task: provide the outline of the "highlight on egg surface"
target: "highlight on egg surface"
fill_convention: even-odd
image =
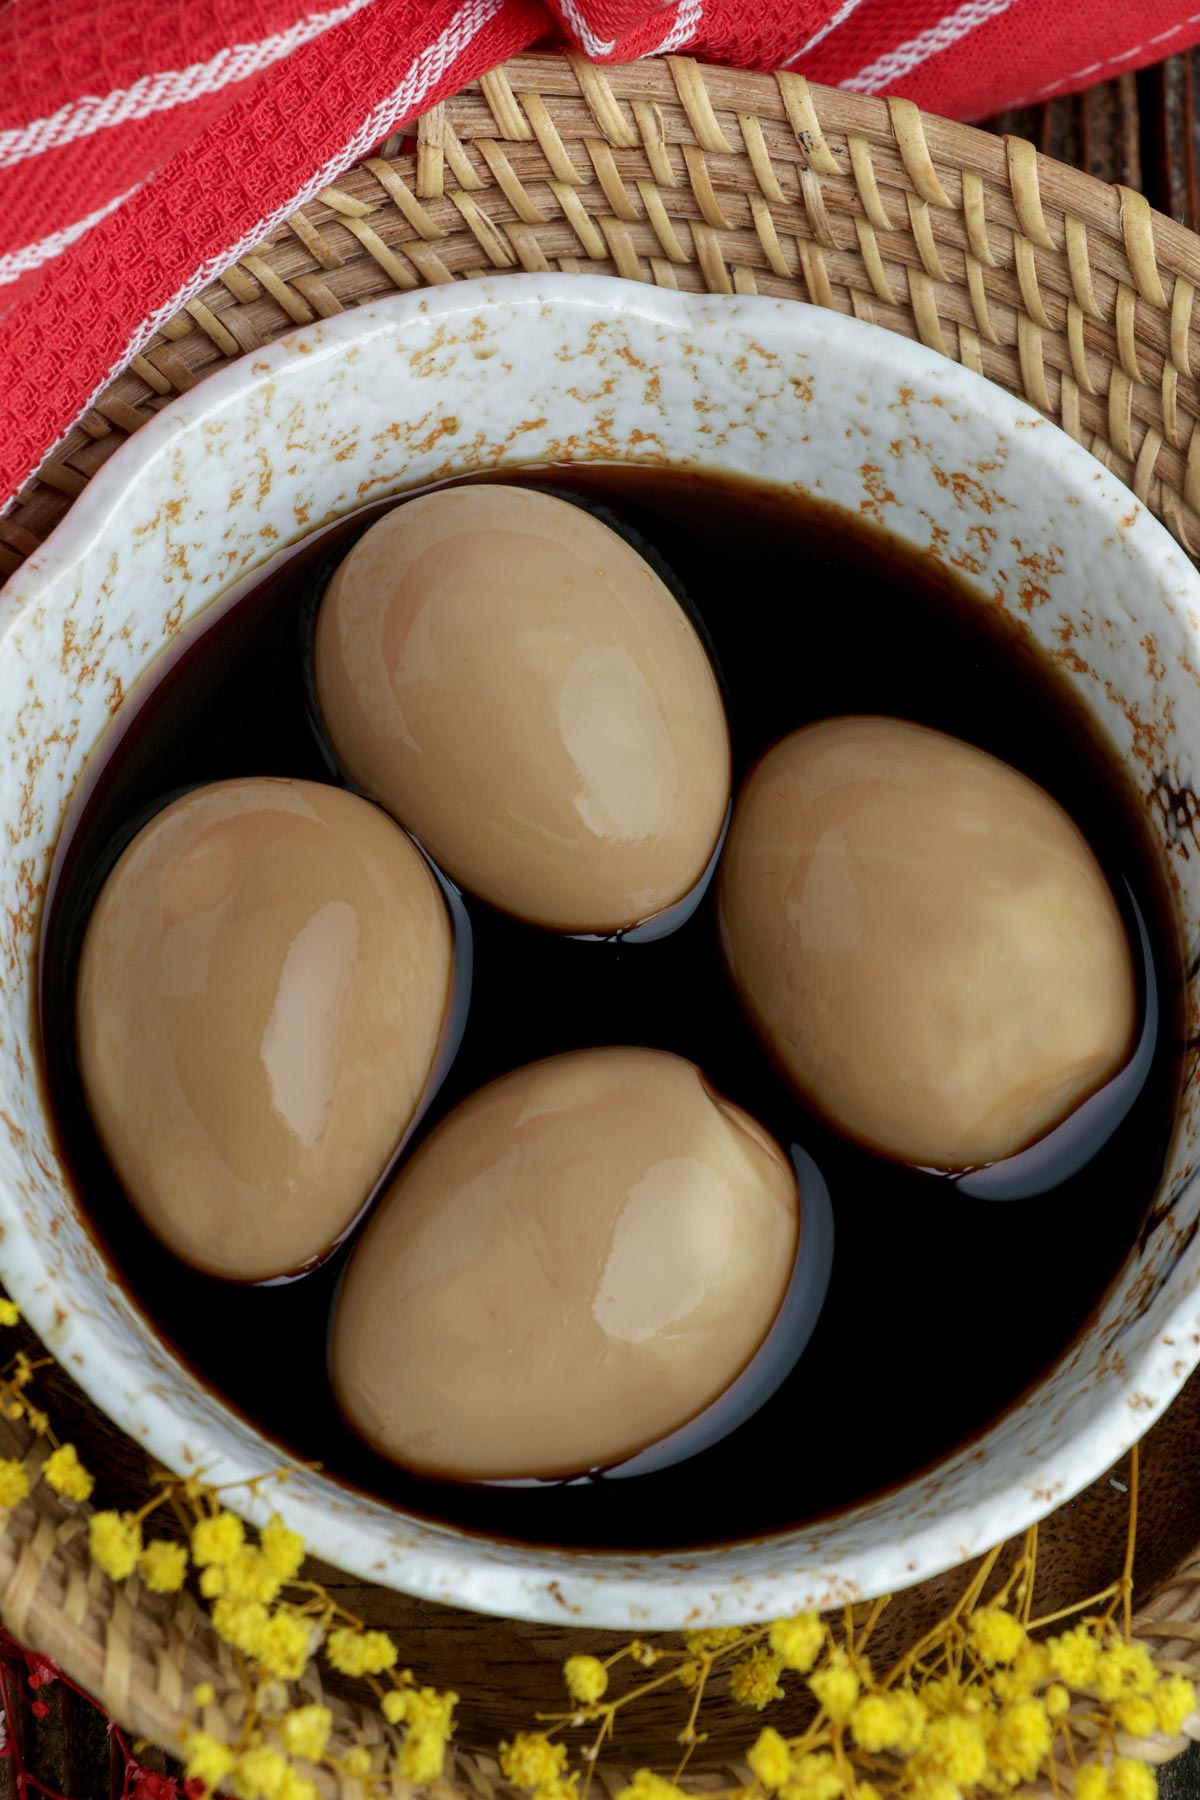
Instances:
[[[737,802],[721,866],[719,908],[725,954],[739,993],[779,1062],[803,1094],[841,1129],[887,1155],[920,1166],[957,1172],[994,1163],[1039,1140],[1118,1073],[1131,1055],[1138,1014],[1137,986],[1126,928],[1102,870],[1074,822],[1042,788],[986,752],[938,731],[886,717],[844,717],[804,727],[774,746],[752,771]]]
[[[335,754],[354,782],[388,809],[456,882],[493,905],[541,926],[569,933],[607,935],[641,924],[674,906],[702,881],[727,817],[731,777],[728,733],[721,694],[704,648],[688,616],[655,571],[623,538],[582,508],[543,492],[488,483],[437,491],[408,501],[376,520],[339,565],[324,595],[315,631],[314,680],[323,722]]]
[[[475,1093],[442,1120],[396,1175],[352,1254],[336,1305],[331,1336],[331,1377],[348,1423],[379,1453],[419,1473],[458,1479],[504,1480],[567,1477],[621,1462],[696,1417],[746,1369],[767,1336],[792,1279],[800,1230],[800,1202],[793,1168],[773,1139],[749,1116],[714,1093],[693,1064],[659,1050],[617,1047],[573,1052],[520,1068]]]
[[[106,879],[86,928],[78,979],[78,1050],[84,1090],[96,1129],[134,1208],[169,1250],[201,1270],[239,1281],[260,1281],[297,1271],[326,1255],[355,1219],[422,1103],[437,1059],[454,980],[454,939],[442,891],[418,849],[381,810],[355,795],[307,781],[252,778],[199,787],[168,805],[137,834]]]

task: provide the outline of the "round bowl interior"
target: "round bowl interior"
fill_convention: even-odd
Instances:
[[[60,825],[91,751],[130,688],[196,615],[291,542],[378,497],[456,474],[535,461],[595,459],[706,467],[808,490],[954,567],[987,605],[1006,608],[1062,667],[1133,770],[1176,888],[1189,972],[1200,940],[1200,845],[1194,789],[1200,734],[1200,578],[1171,538],[1129,492],[1071,440],[1000,388],[894,334],[792,302],[683,296],[596,278],[519,276],[385,300],[295,333],[217,374],[165,409],[110,461],[0,598],[0,825],[5,833],[0,1069],[0,1276],[50,1348],[107,1414],[170,1468],[229,1484],[280,1466],[280,1453],[199,1383],[165,1348],[107,1271],[81,1222],[60,1169],[39,1081],[35,1011],[40,905]],[[1190,1079],[1164,1182],[1150,1225],[1094,1325],[1029,1398],[977,1442],[891,1494],[811,1528],[685,1556],[548,1552],[485,1541],[417,1521],[302,1468],[289,1479],[283,1507],[314,1553],[355,1575],[435,1600],[519,1618],[641,1630],[744,1620],[880,1594],[938,1572],[1025,1527],[1092,1480],[1145,1431],[1200,1358],[1195,1150],[1200,1103]],[[794,589],[759,600],[763,608],[837,605],[797,571]],[[915,1319],[907,1367],[920,1380],[927,1322]],[[260,1518],[278,1501],[246,1494],[238,1509]]]

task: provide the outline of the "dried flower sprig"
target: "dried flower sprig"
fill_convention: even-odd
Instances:
[[[538,1800],[562,1800],[573,1781],[563,1735],[573,1728],[587,1728],[581,1800],[600,1751],[613,1735],[617,1715],[651,1692],[678,1683],[692,1696],[679,1735],[681,1754],[671,1778],[640,1769],[620,1800],[686,1800],[681,1782],[696,1744],[702,1699],[719,1673],[736,1701],[758,1713],[772,1706],[798,1677],[809,1698],[810,1718],[803,1731],[786,1736],[769,1724],[760,1731],[744,1757],[751,1779],[735,1796],[779,1796],[779,1800],[962,1800],[963,1796],[1004,1795],[1042,1781],[1077,1800],[1155,1800],[1156,1778],[1147,1754],[1156,1738],[1173,1738],[1197,1712],[1196,1687],[1180,1669],[1162,1668],[1131,1634],[1137,1481],[1135,1450],[1126,1556],[1121,1574],[1109,1587],[1050,1617],[1032,1616],[1039,1533],[1031,1529],[1001,1578],[999,1548],[985,1558],[946,1617],[886,1669],[874,1668],[869,1649],[888,1599],[833,1619],[810,1613],[760,1626],[689,1633],[680,1651],[649,1650],[637,1643],[604,1660],[575,1656],[563,1668],[572,1710],[541,1717],[542,1732],[521,1733],[501,1751],[502,1772]],[[657,1672],[611,1696],[609,1673],[627,1657]]]
[[[1160,1665],[1132,1634],[1133,1563],[1137,1523],[1137,1455],[1134,1451],[1126,1554],[1121,1574],[1106,1589],[1048,1617],[1032,1614],[1039,1534],[1034,1527],[1003,1570],[1001,1548],[984,1559],[947,1615],[887,1668],[875,1668],[870,1650],[888,1599],[832,1617],[806,1613],[760,1626],[711,1628],[686,1634],[678,1645],[634,1641],[605,1658],[576,1653],[563,1666],[568,1705],[500,1746],[501,1773],[534,1800],[583,1800],[618,1719],[653,1691],[681,1690],[680,1755],[670,1776],[640,1768],[617,1800],[686,1800],[687,1764],[701,1743],[704,1702],[720,1680],[737,1703],[760,1714],[800,1686],[808,1700],[808,1723],[789,1735],[765,1724],[745,1750],[745,1783],[727,1791],[728,1800],[978,1800],[1046,1783],[1057,1800],[1155,1800],[1155,1746],[1175,1737],[1196,1716],[1197,1691],[1183,1668]],[[253,1541],[242,1521],[204,1481],[163,1475],[153,1496],[136,1512],[94,1511],[88,1520],[91,1559],[117,1583],[137,1575],[152,1591],[170,1594],[193,1582],[236,1661],[243,1687],[240,1706],[218,1707],[212,1685],[202,1683],[180,1728],[187,1800],[221,1791],[243,1800],[317,1800],[320,1771],[359,1782],[367,1800],[383,1800],[399,1780],[426,1785],[442,1774],[457,1696],[418,1684],[390,1637],[344,1611],[319,1583],[303,1579],[304,1542],[276,1513]],[[28,1392],[40,1362],[19,1351],[0,1375],[0,1408],[53,1446],[40,1477],[66,1501],[86,1503],[96,1484],[71,1443],[60,1443]],[[340,1674],[366,1682],[386,1726],[378,1745],[334,1750],[332,1712],[294,1692],[314,1656]],[[20,1502],[32,1486],[28,1458],[0,1460],[0,1509]],[[146,1537],[147,1522],[167,1505],[186,1537]],[[16,1324],[17,1308],[0,1298],[0,1326]],[[632,1667],[639,1673],[614,1693],[611,1679]],[[581,1730],[587,1737],[572,1759],[566,1736]]]
[[[135,1511],[95,1510],[88,1519],[90,1559],[117,1584],[137,1575],[151,1592],[178,1593],[191,1578],[207,1607],[216,1633],[234,1651],[244,1690],[234,1731],[210,1684],[200,1684],[179,1734],[189,1800],[200,1800],[218,1788],[244,1800],[317,1800],[319,1770],[361,1781],[366,1795],[392,1793],[397,1777],[416,1784],[434,1781],[443,1771],[457,1696],[418,1684],[411,1671],[400,1667],[397,1645],[340,1606],[320,1584],[301,1578],[305,1542],[275,1513],[253,1542],[241,1518],[222,1503],[222,1492],[197,1477],[179,1478],[163,1473],[147,1503]],[[29,1384],[50,1358],[35,1361],[19,1350],[0,1375],[0,1408],[10,1420],[23,1420],[52,1447],[39,1476],[64,1501],[89,1501],[96,1484],[71,1442],[59,1442],[45,1413],[32,1404]],[[333,1714],[323,1704],[295,1703],[292,1688],[318,1653],[335,1672],[367,1683],[388,1729],[374,1752],[361,1745],[339,1754],[332,1748]],[[0,1459],[0,1509],[27,1498],[38,1475],[33,1457]],[[151,1519],[169,1509],[185,1538],[148,1535]],[[0,1298],[0,1327],[16,1325],[19,1315],[13,1302]],[[283,1472],[240,1485],[257,1490],[287,1477]]]

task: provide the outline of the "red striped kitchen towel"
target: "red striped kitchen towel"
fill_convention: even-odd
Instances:
[[[107,380],[185,300],[275,223],[402,123],[503,58],[537,43],[569,41],[598,61],[680,51],[741,66],[797,68],[813,78],[873,93],[898,92],[935,111],[962,118],[1045,97],[1157,59],[1200,38],[1200,13],[1171,0],[778,0],[307,0],[0,0],[0,508]]]

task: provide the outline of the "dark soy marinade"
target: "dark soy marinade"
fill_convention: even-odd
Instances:
[[[460,1051],[415,1140],[482,1083],[529,1060],[580,1047],[627,1042],[673,1051],[698,1063],[719,1091],[818,1162],[832,1197],[836,1238],[828,1300],[808,1347],[778,1393],[715,1448],[675,1468],[622,1480],[507,1488],[423,1481],[370,1454],[338,1418],[327,1380],[327,1321],[346,1250],[306,1277],[263,1288],[239,1288],[184,1268],[143,1227],[108,1166],[84,1106],[75,1052],[74,987],[81,936],[98,887],[132,832],[169,798],[194,784],[250,774],[337,780],[314,726],[305,659],[315,590],[378,507],[306,542],[208,618],[139,685],[95,757],[59,849],[45,915],[41,984],[45,1080],[80,1208],[138,1306],[200,1376],[281,1445],[359,1488],[429,1518],[520,1541],[601,1548],[703,1545],[782,1530],[884,1491],[988,1427],[1062,1354],[1098,1304],[1136,1242],[1164,1164],[1179,1091],[1181,966],[1176,922],[1141,796],[1060,674],[999,609],[982,605],[943,570],[792,495],[720,477],[598,465],[505,473],[597,509],[656,561],[700,621],[726,689],[737,781],[776,740],[806,722],[848,712],[906,717],[966,739],[1024,771],[1063,804],[1090,841],[1128,918],[1131,892],[1149,928],[1161,1023],[1153,1068],[1137,1102],[1092,1164],[1047,1196],[999,1203],[965,1197],[950,1180],[897,1167],[826,1129],[784,1084],[739,1008],[718,952],[713,889],[675,934],[651,943],[556,938],[467,899],[475,952],[469,1015]]]

